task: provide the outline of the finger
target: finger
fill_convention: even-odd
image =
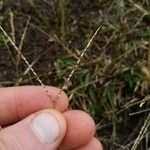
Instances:
[[[61,145],[61,148],[66,150],[75,148],[86,143],[94,136],[95,132],[95,125],[93,119],[86,113],[82,111],[72,110],[73,111],[68,111],[64,113],[65,118],[67,123],[67,131],[65,136]]]
[[[102,150],[103,149],[101,144],[97,139],[93,137],[89,142],[82,146],[78,148],[73,149],[75,150]]]
[[[42,109],[48,108],[52,108],[53,107],[53,103],[48,96],[42,86],[24,86],[20,87],[0,88],[0,125],[16,122],[24,118],[32,113],[33,113]],[[55,108],[58,110],[62,112],[66,110],[68,105],[68,99],[65,93],[63,91],[60,95],[58,100],[56,100],[59,92],[60,92],[60,89],[53,87],[47,87],[48,90],[51,96],[51,98],[54,102],[56,99]]]
[[[102,145],[99,140],[97,140],[94,136],[89,142],[84,145],[83,145],[78,148],[72,149],[75,150],[103,150]]]
[[[18,149],[34,150],[32,149],[41,150],[53,150],[57,149],[63,138],[65,134],[66,130],[66,122],[63,115],[59,112],[55,110],[49,109],[33,114],[21,121],[16,124],[6,128],[0,131],[0,149],[6,150],[11,149],[20,150]]]

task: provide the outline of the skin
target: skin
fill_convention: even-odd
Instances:
[[[46,109],[52,108],[54,107],[53,103],[49,98],[42,87],[40,86],[24,86],[20,87],[0,88],[0,124],[5,127],[9,126],[9,128],[7,128],[13,132],[14,128],[15,127],[11,127],[16,123],[17,123],[15,126],[17,131],[19,127],[20,128],[26,129],[26,127],[22,126],[21,125],[20,121],[25,118],[34,113],[42,110],[47,111],[49,111]],[[50,111],[55,114],[62,115],[65,119],[67,125],[67,129],[64,137],[62,137],[63,139],[60,145],[61,149],[70,150],[91,150],[89,149],[98,150],[102,150],[102,146],[100,142],[95,138],[94,139],[95,129],[95,124],[92,118],[86,113],[82,111],[76,110],[67,110],[68,106],[68,99],[65,93],[62,92],[58,100],[56,100],[58,94],[60,90],[60,89],[53,87],[47,87],[48,90],[50,94],[53,101],[55,100],[55,110]],[[5,139],[7,139],[7,135],[6,133],[3,143],[6,147],[9,142],[5,143]],[[57,110],[61,113],[60,114],[54,111]],[[66,124],[62,121],[62,126]],[[2,139],[1,134],[0,135],[0,139]]]

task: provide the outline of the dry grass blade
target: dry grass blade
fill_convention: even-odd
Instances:
[[[23,45],[23,40],[24,42],[25,37],[29,24],[31,18],[29,16],[24,30],[24,31],[22,35],[20,44],[19,45],[19,50],[21,50]]]
[[[136,150],[140,142],[143,138],[148,129],[150,125],[150,113],[149,113],[145,121],[143,126],[142,127],[140,132],[133,145],[131,149],[132,150]]]
[[[60,97],[62,91],[65,89],[68,84],[68,83],[73,75],[76,69],[76,67],[77,69],[79,65],[81,61],[81,60],[83,57],[85,53],[90,46],[93,40],[97,34],[98,32],[101,28],[102,27],[98,27],[94,34],[93,35],[90,39],[88,43],[84,49],[83,50],[80,56],[73,69],[70,73],[67,79],[66,80],[66,81],[60,91],[57,97],[57,99],[59,99],[59,95]]]
[[[30,21],[31,18],[29,16],[25,27],[25,28],[21,37],[20,43],[18,48],[21,52],[23,44],[27,31]],[[20,62],[20,54],[18,52],[17,61],[17,69]]]
[[[30,21],[30,15],[27,20],[27,22],[21,37],[20,43],[18,48],[20,51],[21,52],[23,44],[27,31]],[[19,79],[19,69],[20,59],[20,55],[18,52],[16,59],[16,66],[17,76],[17,80],[20,80]],[[18,82],[19,81],[17,81],[17,82]]]
[[[14,16],[12,12],[11,13],[11,9],[9,15],[10,13],[10,24],[12,32],[11,35],[12,33],[12,40],[14,43],[15,44],[16,43],[15,36],[15,31],[14,20]]]
[[[0,10],[1,10],[3,6],[3,2],[1,0],[0,5]]]
[[[146,109],[140,111],[134,112],[129,114],[129,116],[131,116],[143,113],[148,112],[150,112],[150,108]]]
[[[51,98],[51,96],[49,92],[46,87],[38,76],[37,74],[26,59],[19,49],[11,39],[2,27],[0,25],[0,29],[3,33],[8,39],[14,48],[19,54],[22,58],[26,64],[30,69],[35,76],[37,80],[42,86],[45,90],[46,93],[49,97],[52,102],[54,102]]]
[[[133,4],[134,7],[138,9],[138,10],[142,12],[146,15],[150,15],[150,12],[145,9],[140,5],[131,0],[127,0],[132,4]]]
[[[3,40],[8,51],[8,53],[9,53],[12,60],[15,66],[16,66],[15,58],[14,58],[10,49],[8,45],[6,40],[3,38]]]
[[[150,100],[150,95],[146,96],[140,103],[140,107],[142,107],[145,103],[145,102]]]
[[[129,148],[118,143],[114,142],[113,143],[114,145],[120,147],[121,150],[129,150]],[[112,143],[112,141],[109,141],[111,140],[104,138],[106,137],[103,137],[98,140],[103,141],[108,143]]]
[[[27,67],[23,74],[24,75],[20,78],[19,79],[15,85],[16,86],[18,86],[22,81],[24,76],[28,74],[28,73],[31,69],[35,63],[36,63],[39,58],[38,58],[30,64],[30,67]]]

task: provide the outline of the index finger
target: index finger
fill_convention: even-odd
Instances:
[[[53,107],[53,103],[48,96],[42,86],[22,86],[20,87],[16,87],[0,88],[0,125],[4,125],[19,121],[32,113],[33,113],[42,109],[51,108]],[[68,99],[65,93],[63,91],[59,97],[58,101],[57,98],[57,97],[60,91],[61,90],[55,87],[48,87],[47,85],[47,88],[51,96],[51,98],[54,102],[55,100],[55,109],[59,110],[61,112],[65,111],[67,109],[68,105]]]

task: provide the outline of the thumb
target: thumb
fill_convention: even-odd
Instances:
[[[65,134],[66,130],[66,122],[64,118],[61,113],[55,110],[49,109],[47,109],[31,115],[26,118],[23,120],[13,125],[3,129],[0,132],[0,149],[6,150],[7,149],[18,150],[22,149],[27,150],[34,150],[32,149],[41,150],[56,150],[61,142]]]

